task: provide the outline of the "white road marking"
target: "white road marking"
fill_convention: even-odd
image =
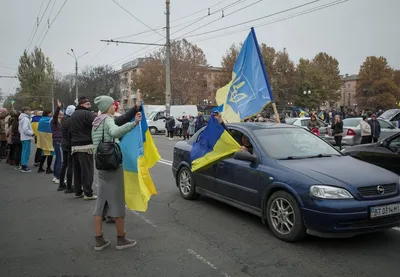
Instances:
[[[167,160],[163,159],[161,159],[157,162],[167,165],[172,166],[172,161]]]
[[[126,205],[125,207],[126,209],[132,213],[139,217],[147,223],[152,226],[156,228],[158,226],[152,222],[152,221],[148,219],[138,212],[133,210],[128,209]]]
[[[191,249],[187,249],[188,253],[192,255],[199,260],[210,267],[215,270],[218,270],[217,266],[216,266],[209,261],[193,250]],[[230,275],[224,272],[221,272],[221,276],[222,275],[226,277],[231,277]]]

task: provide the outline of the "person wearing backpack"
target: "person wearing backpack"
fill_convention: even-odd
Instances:
[[[138,125],[142,117],[140,112],[136,113],[134,122],[128,122],[120,126],[116,125],[113,117],[115,113],[114,99],[108,96],[99,96],[94,101],[101,113],[93,122],[92,133],[93,149],[97,171],[98,185],[98,193],[94,212],[95,230],[95,250],[99,252],[110,245],[110,241],[104,238],[102,230],[102,224],[104,212],[104,208],[107,202],[108,208],[108,215],[115,220],[117,232],[117,240],[116,249],[120,250],[136,246],[136,241],[126,238],[124,226],[125,208],[124,185],[124,176],[123,169],[121,165],[122,159],[122,155],[119,149],[119,139],[125,135]]]

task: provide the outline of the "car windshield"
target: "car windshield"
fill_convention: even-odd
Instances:
[[[293,125],[296,121],[298,119],[294,118],[287,118],[289,119],[285,119],[286,124]]]
[[[357,127],[359,125],[362,118],[347,118],[349,119],[344,119],[343,122],[343,126],[346,127]]]
[[[254,133],[264,151],[273,159],[294,159],[313,158],[329,156],[341,156],[341,153],[330,145],[313,134],[301,128],[273,128],[269,129],[263,129],[255,130]]]
[[[389,119],[393,117],[393,116],[399,112],[399,109],[392,109],[390,110],[385,111],[382,115],[381,115],[378,117],[385,119]]]
[[[149,120],[153,120],[154,116],[159,112],[157,111],[154,111],[150,112],[147,116],[146,114],[146,119]]]

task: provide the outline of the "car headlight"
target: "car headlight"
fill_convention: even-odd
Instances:
[[[310,187],[310,194],[315,197],[325,199],[351,199],[355,198],[351,195],[351,193],[345,189],[331,186],[321,185],[314,185]]]

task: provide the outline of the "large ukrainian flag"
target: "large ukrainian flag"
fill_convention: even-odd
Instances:
[[[235,63],[232,74],[232,81],[222,88],[217,91],[216,97],[216,101],[219,106],[224,104],[224,109],[222,113],[224,120],[228,122],[238,122],[255,115],[261,111],[265,106],[273,100],[272,92],[270,86],[255,33],[252,27],[251,31],[244,43]]]
[[[31,123],[32,129],[36,137],[38,137],[38,128],[39,122],[42,117],[40,116],[33,116],[32,119]]]
[[[52,140],[52,133],[50,125],[50,120],[53,118],[45,116],[40,119],[38,126],[37,147],[41,149],[43,151],[41,155],[46,156],[54,155],[54,150]]]
[[[161,158],[150,134],[145,116],[142,112],[142,121],[134,129],[124,136],[121,142],[121,148],[123,156],[124,181],[125,197],[126,204],[129,209],[143,212],[147,210],[149,201],[152,195],[157,194],[157,192],[150,174],[149,169],[155,165],[158,161]]]
[[[231,154],[240,150],[240,145],[236,141],[223,127],[214,117],[211,117],[208,124],[204,130],[200,135],[198,141],[194,143],[191,152],[192,171],[195,171],[216,161]]]

